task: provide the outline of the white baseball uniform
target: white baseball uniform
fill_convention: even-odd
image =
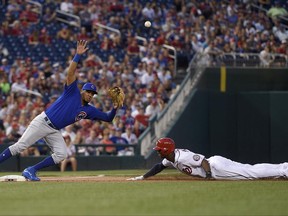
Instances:
[[[264,178],[279,178],[281,177],[288,178],[288,164],[287,162],[279,164],[272,164],[264,163],[252,165],[248,164],[244,164],[230,160],[221,156],[213,156],[207,159],[209,162],[213,179],[230,180],[248,180]],[[185,149],[175,149],[175,161],[174,163],[166,159],[163,159],[162,163],[165,167],[172,166],[182,172],[188,175],[195,176],[206,177],[206,173],[201,165],[202,161],[205,157],[203,155],[194,153],[189,150]]]

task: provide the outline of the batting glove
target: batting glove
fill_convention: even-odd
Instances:
[[[139,176],[135,177],[127,179],[127,180],[131,181],[144,180],[144,177],[142,176]]]

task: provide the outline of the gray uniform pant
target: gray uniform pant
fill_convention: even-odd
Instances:
[[[62,160],[66,159],[67,155],[66,145],[63,137],[60,131],[50,127],[44,119],[46,115],[43,111],[42,113],[35,117],[31,122],[25,131],[20,139],[15,144],[10,146],[9,148],[11,152],[12,155],[16,155],[29,147],[39,140],[43,138],[52,151],[53,152],[52,157],[55,163],[56,164],[60,163]]]

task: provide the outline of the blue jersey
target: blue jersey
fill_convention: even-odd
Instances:
[[[124,138],[122,137],[114,136],[109,139],[115,144],[128,144],[128,141]],[[117,149],[117,151],[125,149],[125,147],[122,147],[118,146]]]
[[[77,80],[76,80],[68,86],[65,83],[65,88],[63,93],[45,112],[48,117],[52,123],[57,129],[61,129],[82,119],[100,120],[108,122],[111,122],[116,114],[116,109],[113,108],[110,112],[103,112],[88,104],[86,105],[82,105],[81,100],[81,96]]]

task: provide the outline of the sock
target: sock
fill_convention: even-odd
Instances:
[[[1,163],[11,157],[12,155],[8,147],[7,149],[6,149],[1,153],[0,158],[0,163]]]
[[[37,170],[45,168],[50,166],[55,165],[55,163],[52,157],[53,156],[50,156],[46,158],[37,164],[32,167],[36,170]]]

